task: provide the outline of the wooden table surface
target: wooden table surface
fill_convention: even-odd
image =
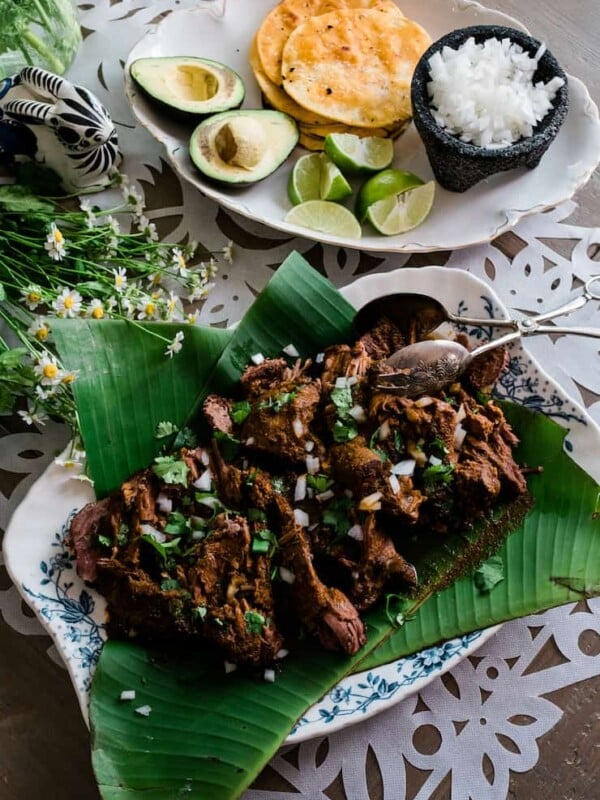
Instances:
[[[99,800],[90,764],[89,739],[67,674],[46,655],[51,640],[42,636],[21,636],[0,619],[0,800]],[[596,713],[600,703],[600,681],[599,677],[556,692],[550,699],[564,710],[564,717],[540,742],[540,758],[533,771],[512,776],[508,800],[597,800],[600,796],[600,714]],[[580,78],[586,83],[595,102],[600,104],[600,18],[598,0],[487,0],[487,5],[512,15],[521,20],[533,34],[547,43],[567,72]],[[600,225],[600,174],[598,170],[576,197],[580,207],[574,219],[587,226]],[[0,448],[2,436],[20,429],[19,422],[0,420]],[[430,800],[450,798],[449,783],[439,787]],[[334,800],[343,800],[343,791],[334,784],[328,794]],[[280,789],[270,778],[262,777],[260,788]],[[0,591],[8,590],[10,584],[5,572],[0,572]],[[503,249],[511,250],[511,234],[503,236]],[[589,641],[590,653],[598,653],[597,643]],[[422,782],[415,775],[415,787]],[[553,654],[545,656],[552,663]]]

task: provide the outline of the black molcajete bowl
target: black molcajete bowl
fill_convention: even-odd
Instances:
[[[541,42],[516,29],[493,26],[474,26],[455,30],[433,43],[418,62],[412,79],[411,90],[414,123],[422,139],[436,179],[441,186],[452,191],[463,192],[482,180],[496,173],[523,166],[530,168],[535,168],[556,136],[568,110],[568,96],[567,77],[552,54],[547,49],[541,58],[533,80],[547,82],[558,75],[566,82],[557,92],[551,109],[535,128],[533,134],[507,147],[490,149],[462,141],[439,126],[432,116],[427,85],[430,80],[429,61],[432,55],[446,46],[456,49],[472,36],[478,44],[490,38],[509,38],[531,55],[536,54]]]

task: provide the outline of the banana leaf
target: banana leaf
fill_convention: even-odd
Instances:
[[[119,799],[180,797],[231,800],[241,795],[288,734],[299,717],[346,674],[397,658],[453,636],[600,591],[599,537],[594,513],[599,486],[562,451],[563,430],[545,417],[511,404],[505,408],[521,441],[518,457],[524,463],[543,465],[544,472],[529,479],[535,505],[523,521],[526,506],[517,504],[498,510],[494,523],[460,534],[434,548],[412,554],[421,578],[419,593],[402,604],[405,624],[398,629],[382,607],[366,615],[369,643],[352,659],[325,652],[307,641],[288,658],[274,683],[258,682],[243,676],[229,675],[205,652],[154,651],[130,642],[108,642],[103,649],[92,686],[90,714],[93,742],[93,762],[102,797]],[[158,448],[152,434],[159,417],[179,422],[197,415],[199,404],[208,391],[230,391],[251,354],[277,355],[291,341],[304,356],[347,337],[353,311],[336,290],[294,253],[284,263],[224,347],[214,340],[209,357],[186,355],[196,374],[193,380],[171,365],[165,372],[167,387],[154,411],[148,410],[165,344],[151,351],[150,336],[136,336],[87,322],[85,352],[72,321],[62,324],[57,342],[66,367],[81,369],[77,397],[86,447],[100,447],[91,474],[105,491],[121,483],[123,470],[144,467]],[[470,576],[455,580],[500,547],[505,579],[489,593],[481,594]],[[125,417],[132,399],[143,398],[139,411],[144,434]],[[122,689],[136,689],[135,704],[119,702]],[[206,331],[200,330],[192,347],[202,347]],[[135,711],[146,704],[152,709],[147,718]],[[111,450],[129,450],[131,444],[133,457]]]

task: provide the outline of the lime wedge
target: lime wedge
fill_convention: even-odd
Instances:
[[[334,202],[321,200],[309,200],[293,207],[285,217],[285,222],[319,232],[346,238],[360,238],[362,233],[360,224],[354,215],[346,208]]]
[[[362,175],[374,173],[384,169],[390,165],[393,159],[394,151],[393,140],[380,137],[360,137],[353,134],[328,134],[325,138],[324,146],[325,152],[331,159],[346,175]]]
[[[430,181],[422,186],[389,196],[370,205],[367,212],[367,219],[379,233],[386,235],[395,235],[403,233],[416,227],[424,221],[432,208],[435,192],[435,181]]]
[[[396,195],[423,184],[423,180],[413,173],[398,169],[390,168],[382,171],[368,179],[360,188],[356,200],[356,215],[360,222],[364,222],[367,216],[368,209],[372,204],[392,195]]]
[[[288,182],[288,196],[292,204],[296,205],[309,200],[326,200],[337,201],[349,196],[352,192],[350,185],[336,165],[324,153],[312,153],[300,157],[295,163]]]

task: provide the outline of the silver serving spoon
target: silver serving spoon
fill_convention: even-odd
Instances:
[[[394,369],[394,372],[380,374],[376,388],[409,397],[435,392],[456,380],[475,358],[496,348],[514,341],[520,337],[547,333],[566,334],[600,338],[600,328],[566,327],[539,324],[536,319],[530,317],[528,329],[513,331],[495,340],[486,343],[470,351],[458,342],[440,339],[424,340],[400,349],[387,359],[386,364]]]
[[[410,334],[418,339],[422,339],[444,322],[450,322],[455,324],[488,327],[510,328],[525,334],[534,323],[544,322],[559,316],[568,314],[582,307],[590,300],[600,300],[600,275],[588,279],[579,295],[572,300],[555,309],[536,316],[519,320],[514,319],[474,318],[453,314],[440,302],[431,296],[417,293],[396,293],[382,296],[371,301],[358,310],[353,322],[354,334],[359,337],[371,329],[383,317],[387,317],[396,323],[406,335]]]

